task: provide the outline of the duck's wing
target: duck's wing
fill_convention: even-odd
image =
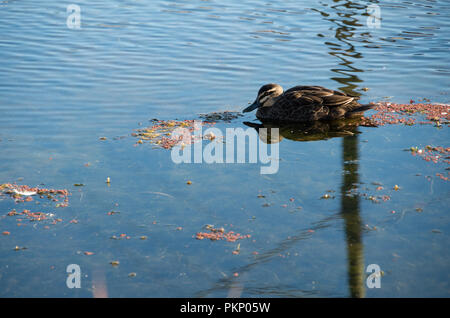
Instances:
[[[295,90],[289,91],[288,89],[277,101],[277,105],[282,107],[287,106],[296,107],[311,106],[315,105],[322,106],[323,102],[323,99],[313,94],[309,94],[305,91]]]
[[[312,121],[319,120],[328,115],[329,109],[323,105],[323,99],[320,97],[313,94],[309,94],[305,91],[295,90],[286,91],[286,92],[277,99],[276,103],[276,107],[269,107],[267,111],[271,112],[270,113],[269,119],[282,120],[299,121]]]
[[[297,98],[302,99],[302,105],[308,101],[326,106],[330,108],[335,107],[341,107],[355,102],[357,98],[348,95],[342,92],[325,88],[321,86],[296,86],[287,90],[284,94],[288,100]]]

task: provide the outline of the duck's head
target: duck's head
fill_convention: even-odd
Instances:
[[[283,94],[283,89],[280,85],[276,84],[267,84],[263,86],[262,86],[258,92],[257,98],[256,99],[253,104],[244,109],[243,112],[248,112],[252,111],[257,108],[264,107],[268,107],[272,106],[275,102],[276,98]]]

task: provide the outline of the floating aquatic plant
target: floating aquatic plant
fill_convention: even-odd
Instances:
[[[424,148],[412,147],[409,150],[413,156],[419,157],[428,162],[432,162],[436,164],[441,163],[450,164],[450,147],[435,146],[427,145]],[[447,176],[441,173],[436,173],[436,176],[443,180],[448,181],[450,172],[447,172]]]
[[[445,104],[415,103],[412,100],[410,104],[400,104],[385,102],[376,104],[374,109],[376,113],[368,117],[362,117],[362,126],[382,126],[388,124],[402,124],[406,125],[423,124],[435,124],[439,126],[450,123],[450,105]],[[426,120],[421,121],[417,121],[417,116],[412,115],[420,115],[424,116]]]
[[[250,235],[242,235],[238,233],[232,232],[234,231],[225,232],[225,230],[223,227],[219,228],[215,228],[211,226],[207,226],[206,229],[207,229],[211,232],[200,232],[196,233],[196,239],[201,240],[205,239],[216,240],[225,240],[229,242],[234,242],[239,239],[251,238],[250,237]]]
[[[196,137],[193,133],[196,129],[194,120],[186,120],[182,121],[172,120],[154,120],[152,126],[141,129],[137,129],[135,133],[131,135],[139,138],[137,143],[142,144],[148,142],[164,149],[171,149],[181,141],[187,145],[199,140],[199,136]],[[186,129],[190,134],[182,135],[178,135],[174,134],[175,130],[181,128]]]

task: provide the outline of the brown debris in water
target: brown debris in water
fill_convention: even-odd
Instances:
[[[40,212],[33,212],[27,209],[25,209],[21,212],[19,213],[14,209],[5,214],[8,216],[19,216],[16,221],[20,222],[25,218],[29,220],[30,221],[36,221],[53,220],[51,224],[55,224],[58,222],[62,222],[62,219],[58,218],[53,218],[55,214]]]
[[[419,157],[428,162],[432,162],[435,164],[441,163],[450,164],[450,147],[435,146],[427,145],[424,148],[412,147],[410,149],[412,155]],[[450,176],[450,172],[447,171],[447,176],[441,173],[436,173],[436,176],[445,181],[448,181]]]
[[[241,235],[240,233],[236,233],[232,231],[230,231],[226,233],[224,228],[220,228],[208,227],[206,228],[210,230],[210,232],[200,232],[196,233],[196,239],[201,240],[206,239],[204,238],[209,239],[214,241],[217,240],[225,240],[229,242],[234,242],[240,239],[250,238],[251,236],[249,234],[245,235]]]
[[[376,113],[368,117],[363,117],[361,126],[382,126],[388,124],[402,124],[406,125],[423,124],[435,124],[438,126],[450,123],[450,105],[445,104],[415,103],[412,100],[410,104],[400,104],[385,102],[378,103],[374,109]],[[413,115],[424,115],[427,120],[421,121],[417,121]]]
[[[18,203],[24,203],[34,201],[33,197],[37,197],[43,199],[47,199],[53,202],[58,202],[55,206],[56,208],[68,206],[68,196],[71,194],[65,189],[51,189],[35,187],[31,187],[27,185],[20,185],[8,183],[0,184],[0,191],[8,195]],[[61,218],[56,218],[54,214],[39,211],[35,212],[28,209],[23,209],[22,212],[17,212],[15,208],[6,213],[7,216],[16,216],[17,225],[22,226],[26,224],[21,223],[25,220],[32,222],[46,221],[53,225],[63,221]],[[44,226],[44,228],[49,229],[48,225]],[[71,223],[76,223],[77,221],[72,220]],[[59,203],[62,198],[64,200]]]
[[[207,124],[211,126],[215,124],[214,122],[204,122],[192,120],[185,120],[181,121],[175,120],[154,120],[152,126],[141,129],[137,129],[136,132],[131,134],[133,136],[139,138],[136,145],[146,142],[153,144],[164,149],[171,149],[182,141],[186,145],[195,143],[202,140],[203,136],[193,134],[196,129],[195,123],[203,125]],[[180,135],[174,134],[175,130],[179,128],[187,129],[188,134]]]
[[[56,204],[56,207],[68,207],[68,196],[71,194],[65,189],[49,189],[45,188],[31,187],[27,185],[20,185],[8,183],[0,184],[0,190],[8,194],[18,202],[26,202],[33,201],[32,195],[36,195],[42,198],[46,197],[50,200],[58,203],[61,198],[64,202]]]

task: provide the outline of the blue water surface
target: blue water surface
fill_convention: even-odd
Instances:
[[[77,1],[80,11],[80,28],[74,28],[69,3],[54,1],[0,1],[0,182],[69,190],[69,207],[56,207],[56,202],[35,196],[31,202],[17,202],[5,192],[0,197],[0,232],[10,232],[0,236],[0,297],[445,297],[450,297],[449,213],[449,183],[435,174],[448,175],[448,164],[428,162],[403,150],[427,145],[449,147],[448,127],[431,125],[359,127],[356,134],[308,141],[285,137],[278,143],[280,158],[277,174],[260,174],[261,164],[174,164],[169,151],[148,143],[137,144],[132,132],[152,124],[151,119],[172,120],[198,120],[201,113],[241,110],[253,101],[260,86],[274,81],[286,88],[300,84],[321,85],[361,97],[361,102],[389,101],[402,104],[427,98],[434,103],[449,103],[449,79],[450,3],[446,1],[285,1],[281,2],[221,0],[185,1]],[[235,242],[196,240],[196,232],[207,232],[207,224],[250,237]],[[50,212],[61,222],[33,222],[6,214],[13,209]],[[229,128],[246,128],[245,121],[257,123],[254,112],[227,122],[219,122],[214,126],[223,131]],[[78,264],[81,269],[81,288],[69,289],[66,284],[68,264]],[[369,288],[367,266],[375,263],[382,269],[381,288]],[[368,5],[378,5],[381,20],[373,20],[367,11]],[[369,196],[386,195],[391,199],[375,203]]]

